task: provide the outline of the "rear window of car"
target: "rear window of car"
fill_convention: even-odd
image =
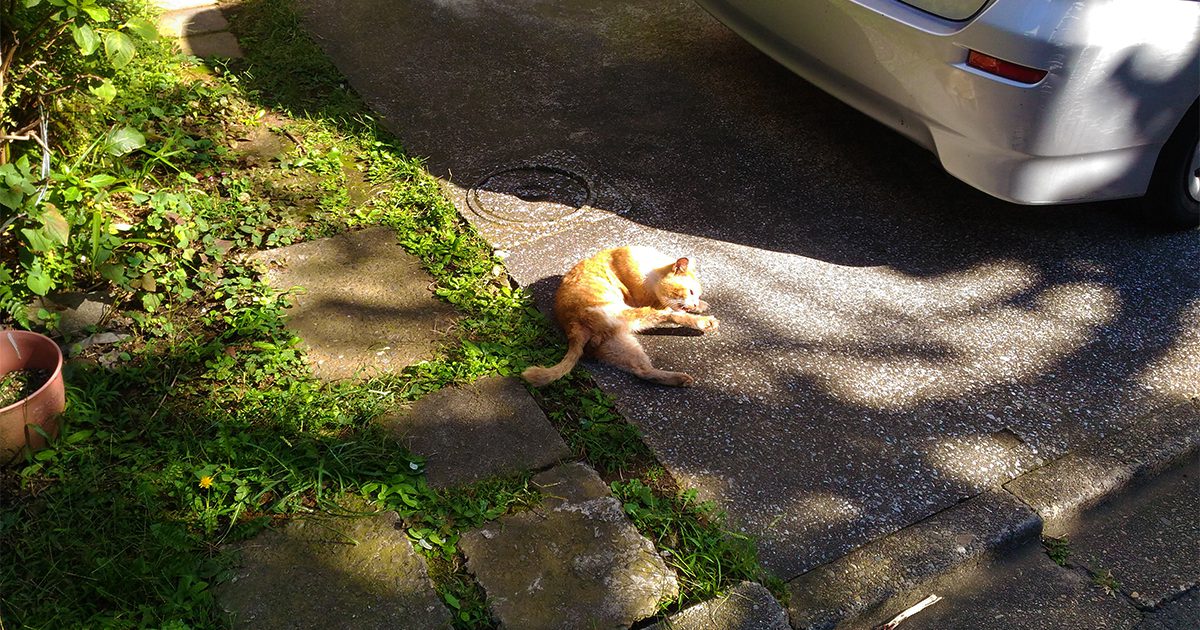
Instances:
[[[906,4],[943,18],[958,21],[965,20],[973,16],[986,4],[988,0],[901,0]]]

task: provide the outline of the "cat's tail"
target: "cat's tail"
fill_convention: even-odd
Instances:
[[[581,326],[575,325],[568,332],[568,349],[566,354],[560,362],[551,367],[540,367],[536,366],[530,367],[522,372],[522,376],[527,382],[536,387],[541,387],[561,378],[572,370],[582,356],[586,344],[588,340],[588,334]]]

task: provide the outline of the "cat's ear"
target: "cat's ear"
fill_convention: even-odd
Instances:
[[[688,258],[684,257],[678,259],[675,263],[673,267],[673,272],[677,274],[685,274],[688,270],[689,262]]]

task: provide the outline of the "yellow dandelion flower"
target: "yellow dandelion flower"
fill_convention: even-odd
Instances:
[[[206,489],[212,486],[213,480],[212,476],[205,475],[201,477],[198,483],[199,487],[203,489]]]

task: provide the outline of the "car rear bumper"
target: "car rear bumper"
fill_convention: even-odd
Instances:
[[[822,89],[935,152],[948,173],[996,197],[1027,205],[1141,196],[1145,191],[1160,149],[1200,89],[1200,78],[1195,71],[1200,29],[1200,3],[1165,0],[1106,0],[1042,3],[996,0],[970,20],[944,20],[894,0],[698,0],[699,4],[749,42]],[[968,48],[1049,73],[1038,84],[1024,85],[966,66]]]

